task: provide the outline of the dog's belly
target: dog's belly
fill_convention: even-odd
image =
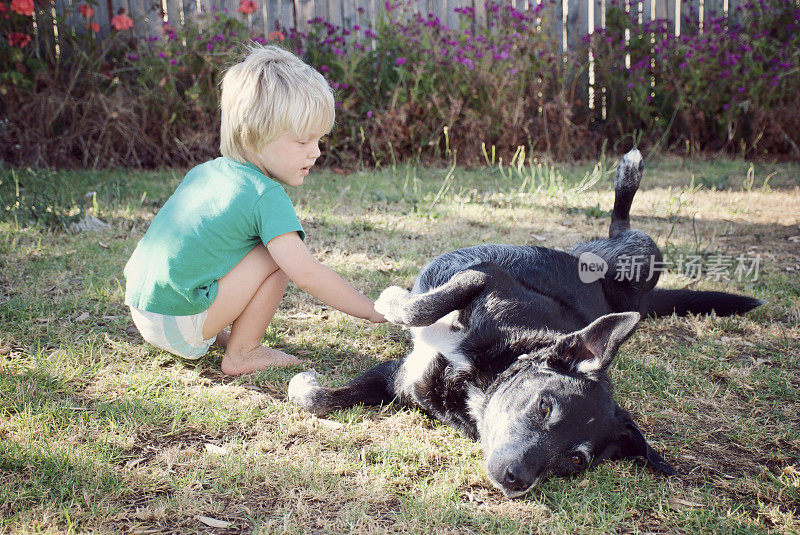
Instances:
[[[464,338],[464,332],[458,323],[459,311],[453,311],[429,326],[411,328],[414,346],[412,352],[406,357],[401,366],[398,375],[399,380],[396,389],[402,396],[416,400],[414,387],[434,371],[433,365],[441,355],[450,364],[454,371],[467,372],[471,369],[471,363],[458,349]]]

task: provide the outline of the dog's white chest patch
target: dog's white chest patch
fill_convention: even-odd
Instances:
[[[465,356],[458,352],[458,347],[464,336],[462,330],[453,330],[453,326],[458,322],[458,311],[453,311],[429,326],[411,328],[414,346],[412,351],[406,358],[403,364],[403,390],[422,379],[437,355],[442,354],[457,370],[469,370],[471,366],[469,361]]]

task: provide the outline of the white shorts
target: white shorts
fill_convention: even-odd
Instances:
[[[216,336],[204,341],[202,335],[202,329],[208,314],[207,310],[193,316],[169,316],[142,310],[129,306],[134,323],[144,339],[149,343],[159,348],[184,358],[196,359],[205,354],[210,346],[215,341]]]

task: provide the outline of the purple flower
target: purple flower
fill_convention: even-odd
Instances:
[[[319,70],[324,73],[325,72],[329,72],[330,69],[329,68],[327,65],[322,65]]]
[[[367,118],[371,118],[373,117],[373,113],[371,110],[369,112],[368,110],[366,114]]]
[[[167,58],[167,54],[164,52],[159,52],[158,56],[163,59]]]
[[[406,64],[407,61],[405,57],[400,57],[396,59],[395,64],[397,66],[401,66],[405,64]]]
[[[174,66],[175,65],[179,62],[178,61],[177,59],[171,59],[170,62],[170,64]]]

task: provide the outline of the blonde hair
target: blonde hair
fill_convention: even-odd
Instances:
[[[246,58],[228,69],[222,80],[221,109],[221,133],[220,150],[222,155],[244,163],[247,150],[256,151],[279,136],[286,134],[304,136],[313,132],[327,133],[333,128],[335,113],[335,103],[332,89],[322,75],[290,52],[275,46],[262,46],[254,43],[249,46]]]

